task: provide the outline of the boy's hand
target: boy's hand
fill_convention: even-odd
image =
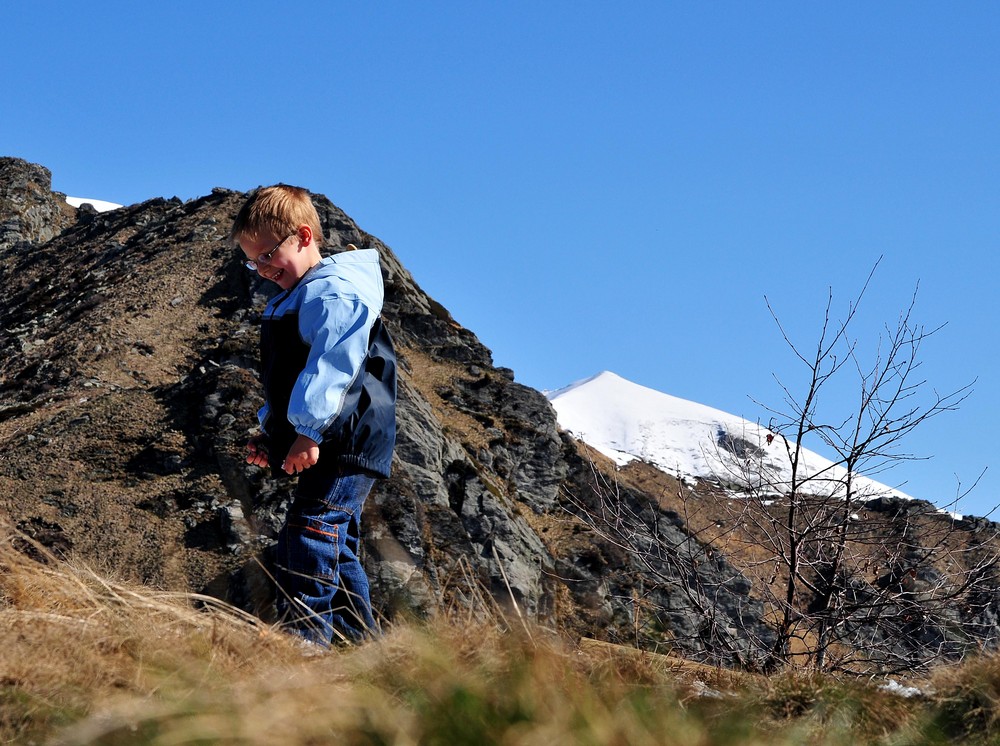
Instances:
[[[247,453],[246,458],[247,463],[263,468],[267,468],[268,462],[267,437],[261,433],[250,438],[246,446]]]
[[[303,435],[299,435],[290,449],[282,465],[282,469],[290,475],[306,470],[317,463],[319,456],[319,446],[315,441]]]

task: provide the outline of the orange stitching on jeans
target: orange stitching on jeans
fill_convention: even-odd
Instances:
[[[338,533],[336,529],[332,532],[324,531],[314,527],[310,525],[303,528],[307,531],[309,531],[336,539],[338,538]]]
[[[337,527],[335,525],[333,532],[322,530],[313,526],[311,521],[304,525],[290,524],[297,528],[337,539],[339,538],[339,532]]]

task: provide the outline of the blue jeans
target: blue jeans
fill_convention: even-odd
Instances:
[[[278,584],[277,607],[280,618],[288,630],[325,647],[334,639],[358,641],[376,631],[370,600],[368,579],[359,558],[361,514],[364,502],[374,483],[374,478],[366,473],[346,472],[317,465],[302,473],[275,548],[275,573]]]

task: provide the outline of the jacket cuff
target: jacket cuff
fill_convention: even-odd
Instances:
[[[322,443],[323,439],[322,433],[320,431],[304,426],[297,426],[295,430],[297,434],[306,436],[318,444]]]

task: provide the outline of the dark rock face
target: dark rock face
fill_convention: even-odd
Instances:
[[[49,240],[75,221],[77,211],[66,203],[64,195],[56,194],[51,191],[51,174],[48,169],[16,158],[2,157],[0,161],[0,253],[20,245],[29,245]]]
[[[260,569],[290,499],[292,483],[244,464],[243,447],[262,402],[256,368],[257,322],[271,290],[244,266],[227,240],[228,228],[246,195],[223,189],[191,202],[157,199],[105,213],[70,208],[51,190],[48,170],[13,159],[0,159],[0,279],[5,290],[0,319],[0,517],[47,546],[123,575],[166,587],[212,592],[268,617],[268,586]],[[750,584],[720,553],[697,565],[682,553],[653,572],[573,518],[574,505],[596,502],[601,482],[558,425],[545,396],[516,382],[511,371],[494,367],[489,349],[423,292],[393,252],[323,196],[316,196],[327,251],[336,252],[349,243],[381,252],[387,296],[383,315],[396,343],[401,373],[398,408],[399,434],[392,476],[377,485],[363,515],[366,561],[377,609],[387,621],[401,612],[429,615],[449,606],[488,613],[512,608],[544,623],[589,636],[630,638],[636,588],[653,594],[682,650],[729,663],[754,658],[754,646],[767,646],[770,635]],[[678,545],[692,542],[683,521],[673,515],[666,529]],[[628,491],[636,505],[651,498]]]

